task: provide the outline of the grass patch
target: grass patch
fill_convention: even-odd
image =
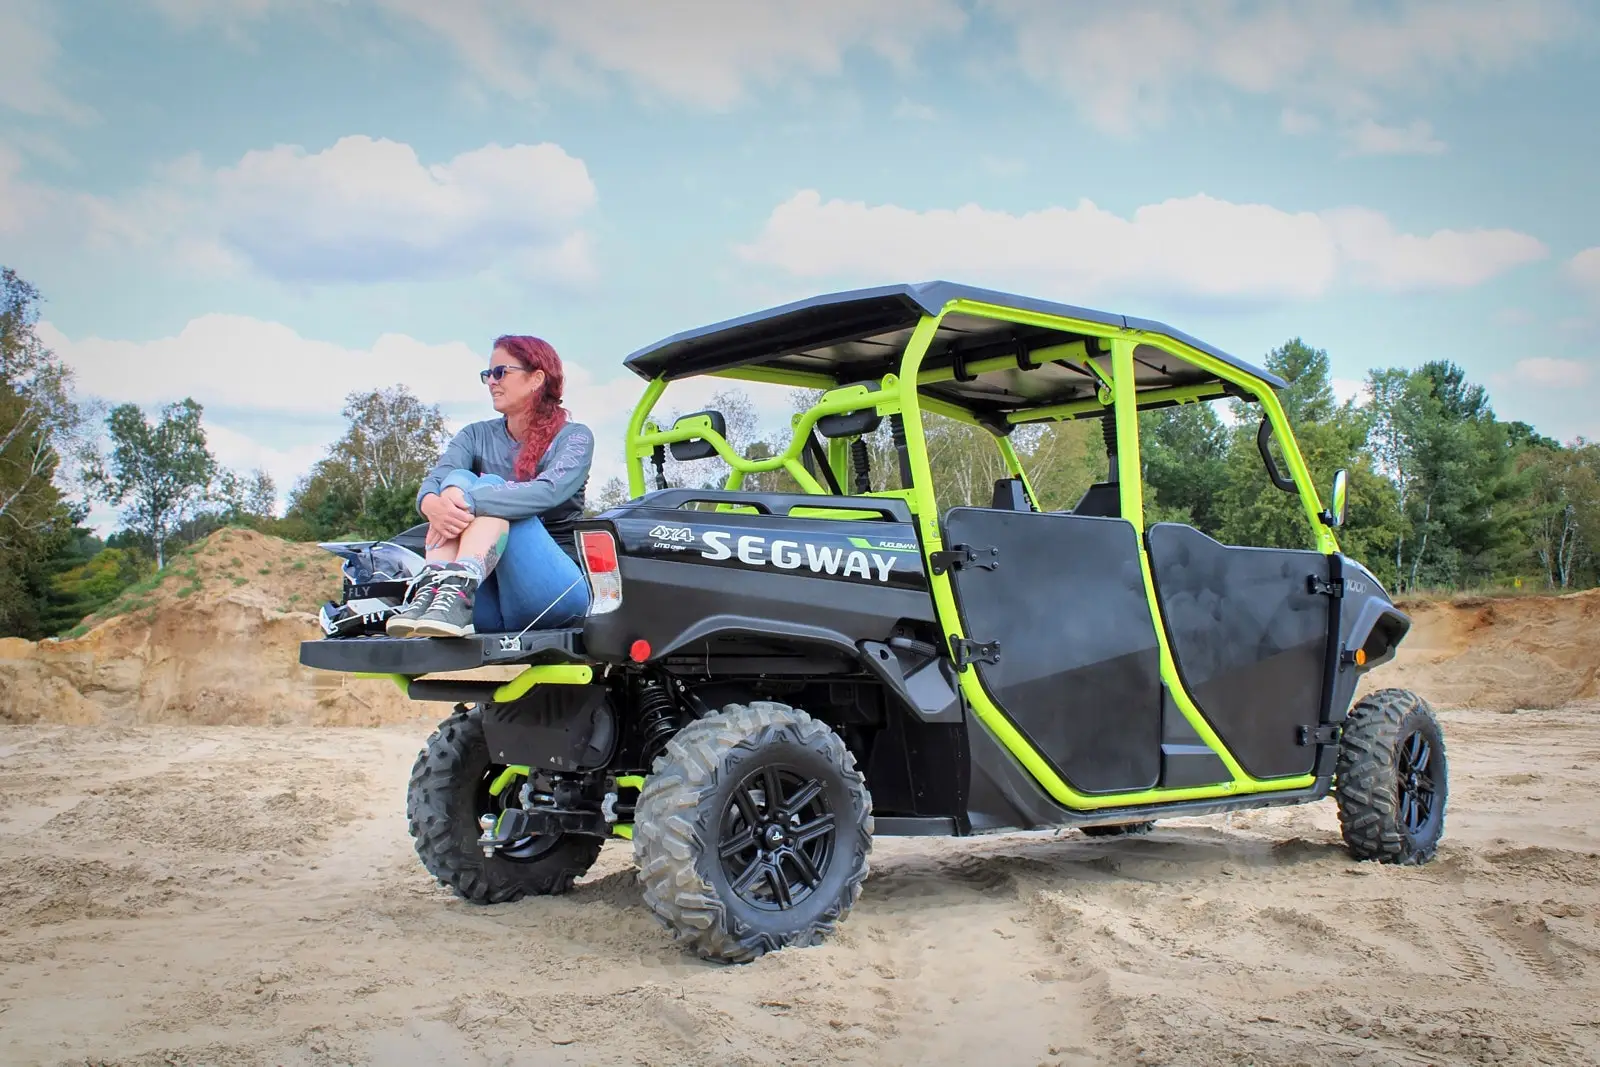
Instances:
[[[292,569],[298,571],[306,570],[307,564],[305,560],[299,560],[292,564]]]
[[[202,589],[200,583],[196,582],[195,583],[177,591],[176,596],[180,599],[185,599]]]
[[[232,578],[232,584],[236,587],[246,585],[248,580],[245,577],[237,576]]]
[[[273,572],[271,566],[266,566],[259,569],[257,573],[263,576],[269,575]]]

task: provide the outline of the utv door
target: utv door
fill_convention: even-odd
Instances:
[[[960,619],[969,644],[958,646],[960,655],[973,661],[981,686],[1011,722],[1067,783],[1082,793],[1122,793],[1152,788],[1160,778],[1162,697],[1158,640],[1142,578],[1136,530],[1124,519],[976,508],[955,508],[944,517],[945,554],[934,565],[948,565]]]
[[[1189,526],[1160,522],[1149,529],[1147,543],[1156,592],[1176,665],[1186,690],[1243,768],[1257,778],[1309,774],[1316,757],[1315,732],[1323,712],[1332,601],[1318,586],[1329,578],[1329,558],[1319,552],[1226,546]]]

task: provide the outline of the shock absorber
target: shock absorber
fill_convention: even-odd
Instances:
[[[855,492],[860,495],[868,494],[871,490],[870,473],[870,462],[868,446],[863,437],[858,436],[852,440],[850,447],[855,480]]]
[[[637,700],[639,727],[641,735],[640,750],[643,765],[649,769],[679,727],[677,708],[659,681],[653,678],[645,678],[639,684]]]
[[[897,413],[890,416],[891,433],[898,461],[902,489],[911,489],[913,485],[913,478],[907,446],[907,438],[902,414]]]

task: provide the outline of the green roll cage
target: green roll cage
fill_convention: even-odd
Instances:
[[[707,376],[823,391],[819,401],[792,419],[792,438],[782,453],[756,461],[737,454],[705,415],[686,418],[663,430],[649,416],[669,383],[664,374],[649,381],[629,421],[624,452],[631,498],[646,494],[646,464],[657,447],[694,440],[706,441],[731,470],[725,488],[738,491],[748,474],[784,470],[809,494],[832,495],[808,470],[801,458],[816,422],[824,416],[867,410],[903,419],[911,486],[863,494],[904,499],[920,531],[926,561],[944,548],[923,426],[924,410],[981,428],[985,424],[962,405],[921,393],[921,386],[954,380],[955,368],[921,369],[924,358],[946,316],[960,315],[1065,332],[1090,339],[972,362],[966,372],[1024,370],[1066,357],[1082,358],[1100,380],[1095,397],[1011,412],[1005,418],[1013,425],[1114,414],[1121,513],[1141,534],[1145,530],[1137,412],[1150,407],[1203,402],[1229,395],[1228,385],[1259,402],[1279,445],[1318,551],[1328,555],[1340,551],[1334,532],[1274,389],[1261,379],[1176,338],[1158,332],[956,298],[920,318],[900,355],[898,373],[884,374],[874,390],[859,382],[843,385],[826,374],[747,364],[708,372]],[[1059,804],[1083,810],[1301,789],[1314,785],[1314,775],[1259,780],[1247,774],[1197,708],[1182,683],[1163,627],[1144,538],[1139,536],[1140,564],[1159,644],[1161,676],[1183,716],[1226,766],[1232,778],[1217,784],[1112,795],[1079,793],[1062,780],[1014,727],[984,689],[971,665],[960,668],[959,682],[974,712]],[[1133,352],[1140,346],[1152,346],[1216,377],[1212,383],[1137,390]],[[930,564],[928,578],[940,624],[953,641],[965,637],[948,574],[936,574]],[[1006,466],[1037,508],[1039,501],[1010,440],[994,435]],[[847,483],[848,441],[830,439],[826,458],[840,486]],[[1090,342],[1111,355],[1109,374],[1086,354]],[[874,514],[818,508],[816,516],[880,518]],[[720,510],[741,510],[738,505],[722,503]]]

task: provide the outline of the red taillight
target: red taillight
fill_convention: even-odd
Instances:
[[[580,542],[586,566],[591,575],[616,572],[618,568],[615,542],[609,532],[592,530],[580,532]]]
[[[621,580],[616,543],[611,533],[605,530],[585,530],[578,533],[578,543],[591,589],[591,602],[588,615],[598,615],[616,610],[622,602]]]

